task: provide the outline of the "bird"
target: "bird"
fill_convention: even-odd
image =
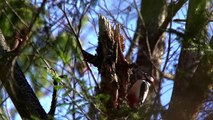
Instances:
[[[140,79],[135,82],[129,90],[127,95],[128,103],[131,108],[136,108],[142,105],[145,101],[147,97],[149,91],[149,87],[152,85],[154,85],[155,79],[153,77],[149,76],[146,74],[144,74],[145,79]]]

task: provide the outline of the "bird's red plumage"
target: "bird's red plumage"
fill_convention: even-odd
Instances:
[[[128,103],[131,108],[136,108],[137,104],[138,104],[138,100],[134,94],[128,94],[127,99],[128,99]]]

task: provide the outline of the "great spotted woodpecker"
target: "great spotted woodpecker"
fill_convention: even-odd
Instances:
[[[127,98],[128,100],[129,106],[132,108],[136,108],[144,103],[145,100],[147,96],[149,91],[149,87],[154,84],[155,81],[153,77],[149,76],[145,73],[144,75],[145,79],[138,80],[134,83],[130,89],[129,89]]]

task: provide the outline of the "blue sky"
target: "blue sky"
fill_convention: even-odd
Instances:
[[[91,14],[88,14],[88,23],[84,26],[83,27],[80,35],[80,39],[83,40],[82,44],[84,49],[93,54],[94,54],[97,52],[95,51],[98,40],[97,34],[98,30],[98,26],[97,22],[95,27],[93,21],[93,20],[97,21],[100,13],[104,15],[111,21],[112,25],[115,25],[115,23],[113,23],[112,18],[108,16],[107,17],[107,13],[99,6],[106,7],[110,10],[109,11],[113,11],[113,15],[120,24],[123,25],[127,26],[128,29],[125,29],[128,34],[128,37],[133,38],[135,29],[136,28],[137,18],[137,13],[135,9],[133,9],[134,5],[135,4],[131,4],[131,11],[127,11],[127,12],[125,15],[125,9],[129,6],[129,2],[127,1],[121,3],[109,1],[106,4],[102,1],[98,3],[98,4],[94,9],[94,10],[89,13]],[[161,93],[162,93],[161,100],[162,104],[165,105],[169,103],[171,96],[173,86],[173,82],[171,81],[166,81],[162,84],[162,88]],[[40,99],[40,101],[46,112],[48,112],[50,107],[51,95],[50,93],[50,96],[45,96]],[[130,44],[129,40],[126,40],[126,49],[124,50],[128,50],[128,47]],[[96,77],[98,78],[98,73],[97,69],[93,67],[93,72],[96,73]],[[21,116],[17,115],[15,120],[19,120]],[[117,9],[124,10],[124,11],[116,11]],[[117,15],[120,13],[118,12],[122,13],[123,12],[123,14]],[[99,14],[96,13],[94,12],[95,11],[99,13]],[[175,24],[173,27],[177,27]],[[11,105],[11,101],[7,101],[10,103]],[[129,17],[126,16],[128,15]],[[137,51],[136,49],[135,52]],[[127,22],[126,20],[127,18]]]
[[[111,17],[107,16],[107,13],[99,6],[106,7],[104,2],[100,1],[93,11],[90,11],[90,13],[86,15],[88,15],[88,23],[84,26],[83,27],[80,35],[80,39],[83,40],[82,44],[84,49],[93,54],[97,53],[96,52],[95,50],[98,42],[97,36],[98,28],[98,24],[96,23],[94,24],[93,20],[98,22],[98,18],[100,13],[104,15],[106,15],[112,23],[112,26],[114,21],[112,21]],[[116,2],[112,2],[112,0],[109,0],[107,4],[107,9],[108,7],[109,11],[113,11],[113,15],[119,23],[123,24],[124,25],[129,29],[125,29],[128,34],[128,37],[133,38],[134,34],[134,31],[136,27],[137,15],[137,13],[133,6],[135,5],[131,4],[131,11],[125,11],[125,9],[129,7],[129,1],[125,1],[121,3]],[[167,105],[169,102],[171,97],[173,86],[173,81],[171,80],[165,80],[162,85],[161,95],[161,101],[162,105]],[[40,101],[46,112],[50,111],[49,110],[50,103],[51,99],[51,93],[50,96],[46,96],[40,99]],[[175,73],[174,66],[176,63],[177,65],[177,60],[178,56],[176,56],[168,63],[167,67],[166,72],[170,72]],[[174,18],[175,19],[186,19],[187,5],[180,10]],[[180,44],[175,39],[174,41],[175,37],[176,36],[172,35],[172,42],[173,40],[172,46],[175,51],[176,49],[180,51],[178,48]],[[183,28],[184,30],[184,25],[173,22],[172,24],[172,28],[174,29]],[[98,72],[96,68],[92,67],[92,69],[98,79]],[[128,47],[130,44],[129,40],[126,40],[126,49],[124,50],[128,50]],[[7,102],[9,106],[13,104],[12,103],[9,99]],[[20,115],[16,115],[16,120],[20,119]],[[124,11],[115,11],[118,9],[122,10]],[[167,36],[166,41],[168,41],[168,33]],[[171,51],[170,54],[171,55],[174,51]],[[120,13],[124,14],[116,15]],[[166,44],[166,47],[168,47],[168,44]],[[84,78],[87,79],[88,76]],[[128,15],[129,17],[126,16]]]

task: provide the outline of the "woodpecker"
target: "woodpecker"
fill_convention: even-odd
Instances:
[[[142,105],[144,102],[147,96],[149,91],[149,87],[154,84],[155,81],[153,77],[149,76],[146,75],[148,74],[144,74],[145,78],[146,79],[141,79],[136,81],[129,90],[128,93],[127,97],[129,105],[132,108],[136,108],[138,106]]]

